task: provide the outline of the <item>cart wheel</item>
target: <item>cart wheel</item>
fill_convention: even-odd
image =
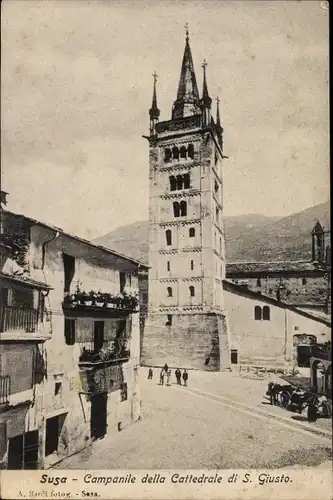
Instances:
[[[286,409],[290,401],[290,397],[291,398],[288,392],[282,392],[280,396],[281,404],[281,406]]]

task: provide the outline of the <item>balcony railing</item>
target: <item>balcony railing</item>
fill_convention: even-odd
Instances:
[[[0,326],[0,331],[5,332],[13,331],[18,330],[22,330],[28,333],[33,333],[37,332],[39,316],[39,311],[28,307],[9,306],[5,306],[3,310],[3,322]]]
[[[0,406],[9,404],[10,388],[10,376],[6,375],[8,376],[0,376]]]
[[[121,340],[108,341],[104,342],[102,348],[99,350],[95,349],[93,342],[87,342],[80,344],[80,350],[79,365],[82,367],[87,366],[87,367],[104,364],[110,364],[114,362],[124,362],[129,360],[130,356],[130,351],[127,347],[127,341]]]
[[[80,371],[81,386],[82,392],[88,395],[91,395],[101,393],[109,393],[121,389],[122,385],[124,381],[123,371],[121,365],[113,365],[105,367],[99,368],[92,371]]]
[[[99,315],[105,315],[105,313],[112,315],[119,313],[125,315],[139,310],[139,304],[138,297],[126,294],[121,294],[115,295],[108,293],[96,293],[92,291],[88,293],[78,291],[73,294],[66,294],[63,303],[63,309],[67,311],[70,310],[86,312],[90,312]]]

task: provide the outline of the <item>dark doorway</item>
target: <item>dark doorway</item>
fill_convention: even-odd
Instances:
[[[101,349],[103,345],[104,341],[104,321],[95,321],[94,324],[94,351],[98,353]]]
[[[61,414],[54,417],[48,418],[46,421],[46,428],[45,449],[45,456],[52,455],[50,454],[58,452],[59,443],[59,439],[67,414]]]
[[[19,435],[9,439],[8,456],[8,464],[7,466],[9,470],[17,470],[23,468],[23,435]]]
[[[70,286],[74,277],[75,271],[75,258],[72,256],[64,253],[63,255],[64,273],[64,293],[70,293]]]
[[[310,367],[311,347],[311,345],[298,345],[297,348],[297,365],[300,367]]]
[[[107,431],[107,393],[102,393],[100,394],[96,394],[91,397],[91,420],[90,424],[91,430],[91,437],[97,439],[104,437]]]
[[[231,349],[231,364],[237,364],[238,362],[238,350],[236,349]]]
[[[38,463],[38,430],[32,431],[14,437],[9,440],[8,459],[8,469],[13,470],[23,469],[28,470],[36,470]]]

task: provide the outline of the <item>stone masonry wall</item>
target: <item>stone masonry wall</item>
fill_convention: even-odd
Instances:
[[[291,305],[300,306],[310,305],[319,308],[324,308],[327,301],[328,289],[329,285],[327,276],[309,276],[303,277],[299,276],[282,276],[260,277],[260,284],[258,287],[258,278],[239,277],[238,280],[245,279],[248,283],[248,288],[257,292],[261,292],[263,295],[267,295]],[[278,298],[278,290],[281,285],[280,295]],[[237,279],[232,278],[233,281],[237,281]]]
[[[172,326],[166,325],[168,319],[166,314],[151,314],[148,319],[145,327],[142,350],[142,365],[163,366],[166,362],[170,367],[214,371],[227,368],[229,364],[229,355],[225,319],[222,315],[210,314],[172,314]]]

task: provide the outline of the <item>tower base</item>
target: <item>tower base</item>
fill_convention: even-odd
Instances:
[[[167,325],[167,315],[158,313],[148,315],[144,330],[142,341],[141,364],[147,366],[163,366],[166,362],[169,367],[214,371],[221,371],[230,367],[230,358],[228,341],[226,317],[221,313],[172,314],[172,325]]]

